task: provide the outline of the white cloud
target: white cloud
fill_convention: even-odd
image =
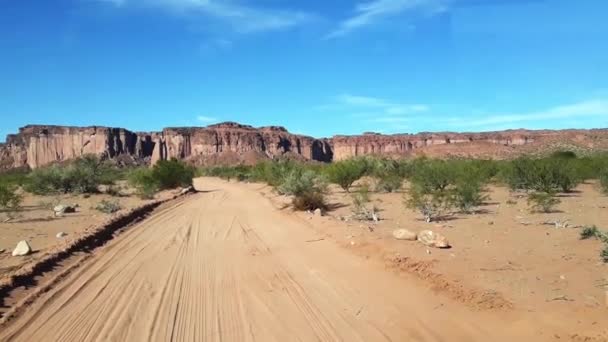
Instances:
[[[243,4],[234,1],[222,0],[96,0],[101,2],[110,3],[118,7],[134,6],[135,7],[153,7],[169,11],[176,14],[199,15],[203,15],[215,18],[227,24],[235,31],[241,33],[248,33],[286,29],[301,25],[314,19],[315,15],[303,11],[261,8]]]
[[[479,119],[475,119],[453,118],[449,120],[454,126],[483,126],[506,125],[545,120],[554,120],[580,118],[603,117],[608,117],[608,100],[604,99],[592,99],[572,104],[553,107],[544,110],[527,113],[511,114],[491,114]]]
[[[424,112],[430,110],[429,106],[422,104],[404,104],[395,102],[380,98],[347,94],[342,94],[336,97],[337,103],[342,107],[360,107],[375,108],[382,114],[389,116],[398,116],[408,114]]]
[[[327,35],[325,38],[330,39],[346,35],[357,29],[373,24],[382,19],[411,11],[416,11],[420,10],[430,13],[438,13],[447,10],[447,3],[451,0],[376,0],[368,2],[356,4],[354,15],[339,23],[338,27]]]
[[[218,119],[214,117],[206,116],[200,115],[202,116],[198,116],[197,119],[200,122],[206,124],[213,123],[218,121]]]

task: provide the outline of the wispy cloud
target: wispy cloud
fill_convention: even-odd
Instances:
[[[433,14],[445,11],[450,0],[376,0],[357,4],[354,11],[354,15],[340,22],[337,28],[324,37],[330,39],[343,36],[363,27],[371,25],[383,19],[405,13],[406,12],[420,11]]]
[[[356,120],[372,124],[377,124],[381,128],[390,125],[391,130],[398,129],[405,129],[406,124],[426,113],[431,110],[430,106],[423,104],[411,104],[401,103],[383,98],[367,96],[355,95],[346,93],[334,97],[331,103],[316,107],[317,110],[343,113]]]
[[[235,32],[246,33],[280,30],[291,28],[310,22],[316,18],[314,14],[302,11],[287,9],[264,8],[234,1],[222,0],[97,0],[97,1],[111,4],[119,8],[131,6],[134,7],[151,7],[169,11],[174,14],[201,15],[212,17],[223,22],[232,28]]]
[[[217,118],[213,117],[200,115],[200,116],[197,117],[197,121],[202,122],[200,123],[207,124],[214,123],[219,121]]]
[[[348,94],[341,94],[335,98],[339,106],[344,107],[354,107],[375,109],[376,110],[375,114],[381,113],[388,116],[398,116],[408,114],[424,112],[429,111],[429,106],[422,104],[405,104],[396,102],[381,98]]]
[[[515,129],[514,125],[524,124],[531,122],[547,120],[581,119],[590,118],[604,118],[608,117],[608,99],[591,99],[572,104],[557,106],[543,110],[526,113],[498,114],[489,114],[482,118],[476,119],[452,118],[447,121],[452,125],[457,126],[491,127],[496,126],[504,127],[509,126]]]

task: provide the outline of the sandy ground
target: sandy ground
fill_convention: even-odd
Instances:
[[[606,325],[606,309],[601,305],[587,306],[573,293],[567,292],[575,301],[543,301],[530,294],[521,296],[534,299],[527,305],[510,291],[512,282],[532,283],[527,270],[534,269],[547,281],[540,284],[553,284],[550,277],[558,266],[547,264],[551,259],[565,267],[557,272],[566,276],[562,289],[593,290],[581,284],[594,281],[605,268],[596,262],[598,243],[577,241],[576,230],[556,230],[535,225],[521,226],[512,222],[501,222],[490,213],[450,221],[451,228],[443,228],[455,246],[452,250],[433,250],[430,255],[414,242],[394,241],[387,237],[390,228],[397,226],[427,226],[388,204],[393,196],[399,202],[398,195],[381,195],[386,219],[371,233],[367,227],[342,222],[332,217],[312,217],[276,207],[283,199],[271,194],[264,185],[230,183],[206,178],[197,180],[197,188],[203,192],[175,201],[94,252],[86,263],[40,297],[18,317],[0,331],[1,341],[294,341],[383,341],[486,341],[491,338],[498,341],[602,340]],[[416,276],[415,272],[393,272],[394,257],[385,259],[395,251],[438,262],[424,268],[446,278]],[[475,295],[454,296],[449,287],[459,283],[463,295],[469,289],[492,290],[489,303],[514,303],[510,305],[479,305]],[[503,262],[495,256],[507,254],[519,271],[481,271],[479,265],[492,266]],[[542,235],[526,234],[520,243],[505,245],[518,237],[507,238],[502,226],[510,226],[511,232],[541,230]],[[485,239],[482,229],[498,247],[478,251],[474,241]],[[517,250],[527,251],[541,240],[549,246],[533,249],[535,254],[516,254]],[[568,317],[558,310],[562,304],[573,311]],[[561,256],[562,250],[572,255],[572,266]],[[348,198],[339,192],[334,199],[344,201]],[[496,222],[489,228],[486,221],[491,218]],[[557,285],[537,285],[544,289]],[[340,215],[341,208],[331,215]]]
[[[17,213],[17,217],[5,223],[7,213],[0,213],[0,250],[4,250],[0,254],[0,277],[10,273],[25,264],[42,257],[48,250],[80,235],[88,228],[99,224],[112,215],[105,214],[94,209],[97,204],[103,200],[113,201],[118,200],[122,208],[121,212],[152,201],[153,200],[142,200],[135,196],[121,197],[113,197],[108,195],[98,194],[89,196],[77,195],[40,196],[29,194],[25,194],[21,212]],[[22,240],[28,241],[34,252],[26,257],[12,257],[11,254],[17,243]],[[62,217],[55,217],[52,208],[58,204],[79,204],[78,212],[66,214]],[[157,199],[169,197],[170,193],[166,191],[156,195]],[[64,238],[56,238],[58,232],[63,232],[68,235]]]

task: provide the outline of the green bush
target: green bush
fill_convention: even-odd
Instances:
[[[352,201],[353,205],[352,209],[353,217],[358,220],[367,221],[376,221],[379,219],[377,214],[378,210],[374,205],[369,209],[368,205],[371,200],[369,193],[369,186],[366,184],[362,184],[357,191],[352,194]]]
[[[573,190],[580,182],[584,180],[582,169],[583,163],[577,159],[565,158],[562,157],[558,158],[552,158],[538,159],[520,158],[516,159],[506,164],[501,174],[503,180],[514,190],[531,190],[548,193],[556,191],[569,192]]]
[[[404,177],[402,173],[401,164],[391,159],[368,159],[367,161],[366,174],[376,179],[375,190],[379,192],[393,192],[401,189]]]
[[[117,170],[108,163],[93,155],[87,155],[76,159],[64,165],[56,165],[40,168],[33,171],[29,174],[28,179],[24,186],[26,191],[36,194],[43,195],[61,193],[96,193],[100,184],[111,184],[117,179],[119,174]]]
[[[350,188],[354,182],[364,176],[367,171],[367,163],[365,159],[349,159],[346,160],[335,162],[330,165],[326,168],[326,173],[329,180],[332,183],[338,184],[341,188],[347,192],[349,192]]]
[[[293,207],[297,210],[311,210],[320,209],[325,210],[327,206],[325,199],[325,195],[327,188],[327,184],[325,180],[313,171],[300,168],[294,168],[285,178],[282,184],[281,184],[276,188],[280,193],[294,196],[292,200]]]
[[[440,218],[446,214],[446,212],[453,208],[453,201],[448,191],[438,189],[436,190],[429,190],[423,186],[413,184],[412,186],[406,194],[404,199],[405,203],[408,208],[418,210],[423,215],[426,222],[431,222]]]
[[[592,225],[594,226],[585,226],[581,232],[580,235],[580,239],[584,240],[585,239],[595,238],[599,236],[600,232],[596,225]]]
[[[528,204],[532,211],[545,213],[549,213],[554,211],[555,206],[562,202],[559,199],[555,198],[553,193],[541,192],[535,192],[528,195]]]
[[[323,210],[327,210],[327,205],[324,194],[320,192],[310,191],[312,192],[307,192],[294,196],[292,203],[294,209],[302,211],[319,209]]]
[[[192,184],[195,173],[195,169],[181,161],[174,159],[170,160],[162,160],[157,162],[152,169],[152,178],[157,182],[159,189],[163,190],[166,189],[171,189],[179,187],[184,187],[191,186]]]
[[[454,184],[456,179],[456,171],[452,163],[442,160],[437,160],[419,159],[413,162],[413,173],[411,177],[411,182],[415,184],[423,190],[427,192],[442,191],[446,190],[449,186]]]
[[[115,200],[115,201],[102,200],[95,208],[97,210],[103,213],[110,214],[116,213],[117,212],[121,210],[122,208],[119,201]]]
[[[17,191],[17,187],[13,185],[4,184],[0,184],[0,209],[10,211],[15,211],[19,210],[22,200],[22,196],[15,191]]]
[[[605,194],[608,194],[608,168],[604,168],[600,173],[599,178],[600,186],[602,190]]]
[[[277,191],[281,194],[290,195],[298,195],[314,189],[325,190],[326,186],[325,184],[321,184],[322,182],[321,178],[316,173],[312,171],[299,168],[295,168],[286,176],[282,183],[277,187]]]
[[[154,195],[159,189],[159,185],[158,181],[154,178],[153,174],[152,169],[146,168],[139,168],[131,171],[128,177],[128,181],[130,185],[136,188],[138,196],[144,199],[152,199]]]
[[[600,256],[602,260],[604,263],[608,263],[608,244],[606,244],[600,253]]]

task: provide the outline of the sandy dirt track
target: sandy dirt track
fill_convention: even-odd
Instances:
[[[417,283],[400,278],[384,269],[381,264],[355,256],[331,241],[321,240],[305,221],[286,210],[278,210],[266,199],[256,192],[234,183],[206,179],[197,181],[197,189],[204,191],[173,203],[103,247],[85,264],[36,301],[21,315],[0,331],[1,341],[346,341],[485,341],[489,339],[510,341],[516,338],[538,341],[552,337],[542,334],[537,323],[518,317],[506,318],[494,313],[474,312],[459,304],[432,293]]]

